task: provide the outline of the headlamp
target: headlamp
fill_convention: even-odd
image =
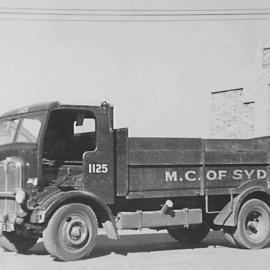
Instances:
[[[18,189],[16,192],[15,199],[18,204],[22,204],[24,202],[26,195],[25,191],[21,189]]]

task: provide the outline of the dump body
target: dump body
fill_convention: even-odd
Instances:
[[[263,182],[268,188],[269,182],[268,172],[269,166],[269,156],[267,139],[237,140],[221,140],[178,138],[128,138],[127,130],[120,130],[117,135],[116,159],[117,161],[117,196],[124,196],[128,199],[143,198],[174,197],[207,195],[224,195],[233,193],[237,194],[243,186],[254,180]]]

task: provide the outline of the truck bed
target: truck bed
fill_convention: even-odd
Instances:
[[[235,190],[241,187],[245,182],[258,179],[264,181],[266,185],[269,177],[267,175],[269,162],[268,145],[269,137],[244,140],[232,140],[189,138],[129,138],[126,130],[118,130],[116,138],[116,157],[117,195],[129,198],[145,198],[181,196],[194,196],[208,194],[230,193],[232,188]]]

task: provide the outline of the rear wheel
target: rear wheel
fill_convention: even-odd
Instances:
[[[20,236],[18,235],[14,232],[3,232],[2,236],[0,236],[0,245],[4,250],[9,251],[20,253],[24,253],[26,252],[35,245],[38,239],[38,237],[34,237],[32,238]]]
[[[237,225],[236,229],[233,235],[234,240],[238,243],[240,247],[244,248],[253,249],[259,249],[265,247],[269,243],[270,239],[270,209],[268,205],[264,202],[258,199],[251,199],[243,204],[241,208],[238,216]]]
[[[167,229],[170,236],[176,240],[180,242],[186,243],[190,242],[193,243],[197,243],[201,241],[206,237],[209,232],[209,228],[206,224],[202,223],[204,224],[190,226],[189,228],[184,227],[182,226],[176,227],[172,227]]]
[[[96,239],[98,227],[96,216],[93,210],[89,206],[78,203],[71,203],[73,204],[65,205],[58,209],[51,218],[43,234],[45,247],[52,256],[60,260],[67,261],[77,260],[82,259],[88,256],[94,247]]]

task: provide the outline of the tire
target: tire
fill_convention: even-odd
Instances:
[[[239,246],[235,240],[234,237],[235,228],[233,227],[224,227],[223,231],[224,235],[224,237],[227,243],[232,247],[239,247]]]
[[[188,228],[186,228],[182,226],[176,227],[172,227],[167,229],[170,236],[176,240],[180,242],[187,243],[197,243],[201,241],[206,237],[209,232],[209,227],[205,224],[201,224],[199,225],[195,225]]]
[[[0,236],[0,245],[4,250],[19,253],[24,253],[26,252],[35,245],[38,239],[38,237],[28,238],[21,236],[15,234],[17,233],[13,232],[3,232],[2,236]]]
[[[64,205],[55,212],[51,218],[43,234],[44,244],[51,256],[63,261],[72,261],[82,259],[88,257],[95,245],[98,228],[97,218],[93,210],[89,206],[78,203],[71,203],[73,204]]]
[[[233,237],[240,247],[250,249],[258,249],[263,248],[269,244],[270,238],[270,209],[268,205],[264,202],[258,199],[251,199],[243,204],[241,208],[238,216],[237,225],[236,229],[233,235]]]

